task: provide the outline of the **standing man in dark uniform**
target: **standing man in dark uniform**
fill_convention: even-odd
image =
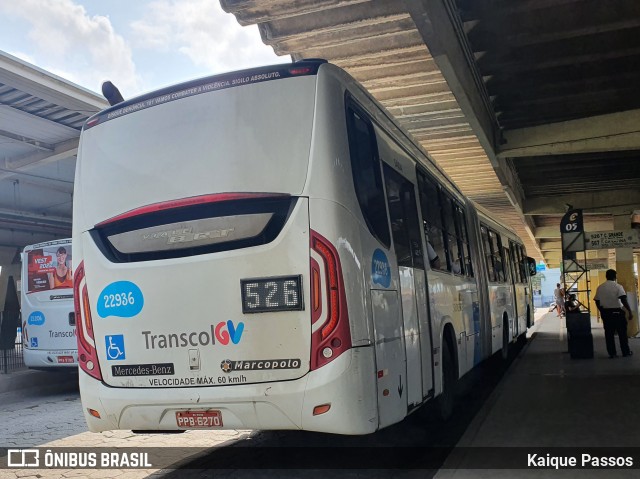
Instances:
[[[627,300],[626,293],[623,287],[616,282],[616,271],[612,269],[606,270],[606,277],[607,281],[603,283],[597,288],[594,300],[602,316],[607,350],[610,358],[616,357],[616,350],[614,334],[616,331],[619,338],[621,351],[623,356],[628,356],[633,355],[629,348],[627,333],[627,321],[622,306],[629,312],[629,320],[632,320],[632,312]]]

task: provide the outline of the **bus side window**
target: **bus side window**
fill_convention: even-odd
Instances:
[[[518,248],[519,254],[519,265],[521,272],[522,282],[527,284],[528,280],[528,272],[527,261],[526,259],[527,257],[521,244]]]
[[[386,247],[390,248],[390,236],[382,182],[380,162],[375,141],[375,136],[371,123],[351,107],[347,108],[347,120],[351,165],[355,191],[364,218],[370,232]]]
[[[489,230],[489,236],[491,245],[491,249],[496,278],[495,281],[501,282],[505,282],[504,260],[502,257],[502,249],[501,240],[498,234],[493,231],[494,230]]]
[[[511,265],[511,261],[510,257],[509,250],[506,246],[502,246],[502,257],[504,261],[504,280],[510,284],[512,283]],[[517,282],[514,276],[513,278],[513,282]]]
[[[513,243],[511,248],[513,253],[513,267],[518,283],[526,283],[526,274],[523,268],[522,251],[522,246],[516,243]]]
[[[437,185],[430,181],[421,171],[417,171],[420,200],[420,207],[422,212],[423,222],[423,227],[427,249],[427,255],[432,269],[446,269],[447,266],[442,224],[442,219],[440,205],[440,198]]]
[[[510,271],[512,275],[514,283],[519,283],[521,282],[519,266],[518,265],[518,256],[517,245],[513,241],[509,241],[509,248],[508,253],[509,261],[511,266]]]
[[[454,211],[454,204],[452,198],[442,192],[441,194],[443,209],[443,222],[445,226],[447,251],[448,269],[455,274],[464,274],[462,249],[459,244]]]
[[[399,266],[411,267],[424,269],[424,265],[419,228],[414,186],[390,167],[384,164],[384,173],[387,199],[391,220],[393,240]]]
[[[455,205],[456,227],[458,233],[458,237],[460,248],[462,258],[463,256],[464,271],[467,276],[473,277],[473,270],[471,258],[469,241],[467,231],[466,217],[465,212],[462,206],[458,204]]]
[[[494,257],[492,253],[491,244],[489,237],[489,233],[487,228],[483,224],[481,227],[481,233],[485,259],[489,280],[491,282],[497,281],[496,270],[494,264]]]

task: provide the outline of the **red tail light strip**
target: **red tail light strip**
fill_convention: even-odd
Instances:
[[[327,291],[327,311],[325,323],[318,328],[314,325],[312,337],[311,369],[316,369],[330,362],[344,352],[351,348],[351,342],[349,322],[343,276],[338,252],[330,242],[315,231],[311,231],[311,249],[321,257],[324,264],[324,273],[327,278],[321,278],[322,274],[316,261],[311,257],[312,298],[311,296],[312,312],[312,323],[322,316],[322,300],[316,296],[321,293],[323,283]],[[314,304],[320,304],[319,311],[314,310]]]
[[[157,203],[137,208],[103,221],[95,225],[97,228],[103,226],[126,219],[151,213],[179,208],[189,206],[239,200],[265,198],[263,199],[288,197],[291,195],[285,194],[251,193],[221,193],[217,194],[213,194],[197,196]]]
[[[322,291],[320,267],[317,261],[313,258],[311,258],[311,286],[312,290],[311,295],[312,301],[311,305],[312,317],[312,326],[321,318],[323,310],[322,299]]]
[[[78,360],[80,368],[89,375],[101,381],[102,377],[95,347],[89,298],[86,284],[84,267],[84,262],[81,262],[74,273],[74,305],[76,321],[76,333],[78,349]],[[91,339],[94,344],[90,344],[87,340],[87,338]],[[93,368],[88,366],[89,362],[93,364]],[[82,284],[82,292],[80,290]]]

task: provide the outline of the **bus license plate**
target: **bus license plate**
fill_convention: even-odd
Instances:
[[[218,410],[212,410],[208,411],[184,411],[176,412],[176,419],[178,427],[189,428],[218,428],[223,426],[221,412]]]
[[[59,356],[58,355],[57,360],[59,364],[62,363],[70,364],[75,362],[73,356]]]

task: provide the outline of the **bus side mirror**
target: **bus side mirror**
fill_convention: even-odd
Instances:
[[[535,259],[531,258],[532,257],[527,257],[529,276],[535,276],[537,272]]]

